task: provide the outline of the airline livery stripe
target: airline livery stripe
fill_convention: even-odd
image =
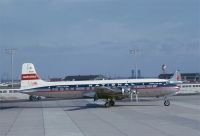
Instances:
[[[22,80],[36,80],[40,78],[36,75],[38,74],[22,74],[21,79]]]

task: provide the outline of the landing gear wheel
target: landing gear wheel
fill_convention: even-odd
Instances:
[[[34,101],[34,96],[30,95],[32,96],[29,96],[29,100],[32,101]]]
[[[114,106],[115,105],[115,101],[111,100],[110,102],[110,106]]]
[[[41,100],[41,97],[39,96],[35,97],[38,99],[36,100]]]
[[[42,96],[38,96],[32,95],[30,96],[29,97],[30,102],[31,101],[35,101],[43,99],[40,97]]]
[[[110,107],[110,102],[106,102],[104,105],[106,108],[109,107]]]
[[[164,106],[169,106],[170,105],[170,101],[169,100],[165,100],[164,102]]]

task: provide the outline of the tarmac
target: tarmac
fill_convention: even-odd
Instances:
[[[138,104],[135,102],[130,102],[129,100],[116,102],[116,107],[104,108],[102,101],[95,102],[89,99],[85,100],[81,99],[75,100],[64,100],[42,101],[31,102],[27,101],[0,102],[0,136],[200,136],[200,95],[190,95],[188,96],[176,96],[171,99],[171,105],[167,107],[163,105],[163,99],[146,99],[140,100]]]

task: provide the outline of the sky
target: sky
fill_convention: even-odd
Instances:
[[[21,71],[21,64],[28,62],[34,64],[40,77],[45,79],[51,77],[63,77],[67,75],[100,74],[108,76],[120,76],[127,77],[131,75],[131,70],[137,65],[141,71],[142,75],[147,77],[151,76],[156,77],[161,71],[161,65],[166,63],[167,67],[166,72],[173,73],[177,68],[181,72],[200,72],[200,4],[199,0],[16,0],[0,0],[0,73],[1,79],[10,77],[11,62],[10,55],[6,53],[5,49],[13,48],[17,50],[14,54],[14,78],[19,79]],[[137,50],[136,56],[130,53],[131,48]]]

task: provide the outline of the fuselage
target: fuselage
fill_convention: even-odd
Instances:
[[[3,100],[3,101],[6,100],[13,100],[24,99],[28,99],[29,97],[29,95],[21,93],[19,93],[19,89],[0,89],[0,101]]]
[[[143,97],[159,97],[174,94],[179,91],[179,87],[175,86],[177,85],[171,84],[167,81],[169,80],[157,79],[120,79],[116,80],[104,80],[84,81],[77,81],[49,82],[45,82],[42,84],[26,88],[21,89],[22,92],[30,95],[34,95],[47,97],[62,98],[71,99],[82,98],[86,98],[90,97],[93,98],[95,94],[95,88],[100,87],[106,87],[110,88],[114,90],[114,88],[126,88],[130,90],[136,91],[138,92],[138,96]]]

